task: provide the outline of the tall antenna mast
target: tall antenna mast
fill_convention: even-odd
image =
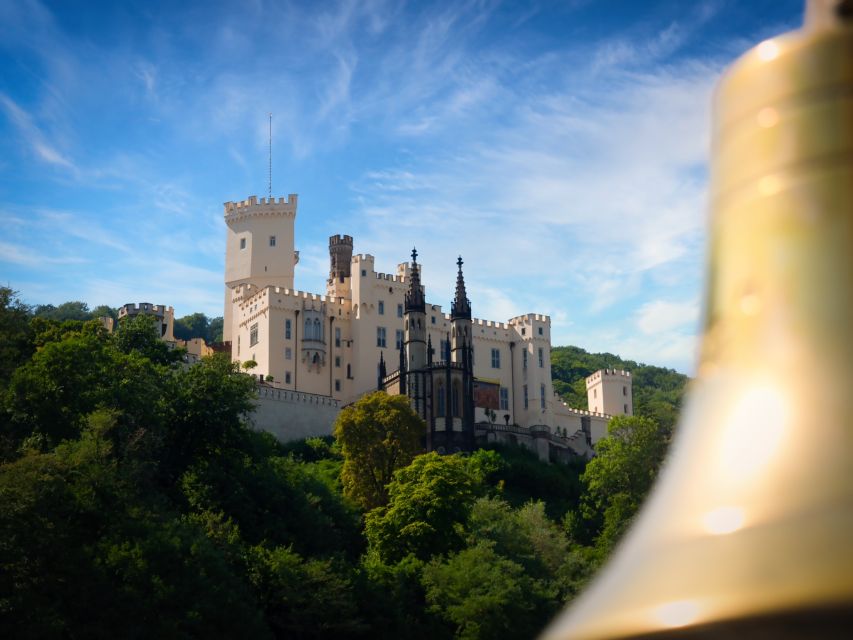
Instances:
[[[272,113],[269,113],[269,153],[268,176],[268,196],[271,200],[272,196],[272,187],[271,189],[272,181]]]

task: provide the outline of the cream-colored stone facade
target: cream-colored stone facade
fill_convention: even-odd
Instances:
[[[404,300],[411,268],[410,262],[399,263],[393,273],[378,272],[372,254],[352,254],[353,240],[348,236],[333,236],[330,240],[330,269],[326,294],[310,293],[294,288],[294,266],[299,257],[293,241],[298,196],[292,194],[286,199],[250,198],[246,201],[225,203],[226,243],[224,337],[231,342],[232,360],[257,362],[251,373],[270,379],[273,389],[330,398],[342,406],[377,388],[380,354],[391,371],[398,367],[401,342],[404,338]],[[473,318],[473,376],[500,385],[499,406],[492,421],[484,408],[475,408],[475,422],[493,426],[493,433],[501,433],[500,427],[514,427],[520,435],[534,427],[550,435],[550,440],[576,449],[583,448],[578,442],[585,439],[587,448],[605,433],[609,404],[594,412],[568,408],[553,392],[550,356],[551,346],[550,317],[530,312],[503,322]],[[440,304],[426,304],[427,334],[437,354],[444,353],[442,343],[450,337],[451,319]]]

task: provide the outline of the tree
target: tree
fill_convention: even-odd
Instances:
[[[170,349],[168,345],[160,339],[160,334],[156,325],[156,319],[153,315],[139,314],[133,317],[122,318],[113,336],[116,347],[121,351],[125,353],[137,352],[158,364],[167,364],[179,361],[181,357],[180,351]]]
[[[498,554],[488,542],[483,541],[448,558],[436,558],[423,569],[423,581],[426,591],[426,599],[431,612],[436,613],[455,627],[454,637],[464,639],[493,639],[534,637],[543,621],[534,614],[542,598],[533,580],[526,575],[521,565]]]
[[[639,508],[653,483],[666,453],[671,432],[650,419],[633,416],[619,416],[611,419],[608,425],[608,435],[596,444],[596,455],[587,465],[582,478],[587,487],[585,510],[587,517],[603,516],[604,525],[597,544],[605,552],[612,547],[624,531]]]
[[[450,552],[463,547],[465,539],[465,526],[474,501],[488,491],[486,479],[500,464],[498,456],[494,452],[481,450],[468,457],[460,455],[441,456],[435,452],[416,457],[410,465],[397,471],[388,487],[389,501],[387,507],[373,510],[365,516],[365,533],[371,548],[377,551],[385,562],[394,563],[410,554],[427,561],[432,555]]]
[[[208,338],[209,321],[206,314],[197,312],[190,315],[179,318],[174,321],[174,334],[177,339],[188,340],[194,338]]]
[[[375,392],[364,397],[341,411],[335,423],[334,434],[341,447],[344,463],[341,475],[345,494],[367,509],[387,504],[388,499],[387,486],[396,470],[409,464],[417,453],[423,450],[421,442],[425,432],[425,424],[411,407],[408,396],[390,396],[383,392]]]
[[[17,293],[8,287],[0,287],[0,391],[4,388],[13,371],[27,360],[32,352],[30,324],[31,309],[19,299]]]
[[[34,311],[34,315],[57,321],[76,320],[83,321],[92,319],[92,314],[88,307],[87,303],[80,301],[69,301],[56,306],[51,304],[41,305],[37,306]]]

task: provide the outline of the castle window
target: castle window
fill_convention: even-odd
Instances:
[[[431,324],[436,324],[436,318],[435,316],[431,316]]]
[[[246,248],[246,238],[240,238],[240,249],[242,250]]]
[[[377,327],[377,347],[386,348],[386,327]]]
[[[396,339],[395,341],[396,349],[399,350],[402,348],[403,340],[403,331],[401,330],[396,330]]]
[[[287,360],[291,360],[292,358],[292,351],[290,347],[285,348],[285,359]]]
[[[523,369],[527,369],[528,363],[528,352],[526,348],[522,351],[523,357]]]
[[[526,335],[526,330],[527,329],[523,328],[521,330],[521,335],[524,336]]]
[[[286,373],[285,371],[285,384],[290,384],[291,382],[291,374],[288,370]]]
[[[351,370],[351,364],[347,364],[347,377],[348,379],[352,379]]]
[[[285,339],[291,339],[292,323],[290,319],[286,319],[285,322]]]
[[[628,407],[626,403],[624,406],[623,404],[624,408],[624,413],[627,414],[628,412]]]
[[[440,348],[441,352],[440,354],[440,358],[445,358],[449,360],[450,357],[449,352],[449,341],[442,339],[440,342]]]
[[[540,401],[541,409],[545,411],[546,405],[546,388],[544,384],[540,384]]]
[[[625,386],[623,386],[623,396],[627,396],[627,387]]]
[[[341,331],[340,327],[336,327],[335,330],[335,347],[340,347],[341,345]]]
[[[361,272],[362,277],[366,277],[367,273],[366,274],[366,269],[362,269]]]
[[[527,410],[529,406],[528,386],[524,384],[523,389],[523,393],[524,409]]]
[[[273,235],[269,237],[269,246],[271,247],[275,247],[276,245],[276,236]]]
[[[304,324],[304,331],[303,340],[309,340],[313,338],[313,334],[312,323],[310,319],[306,317]]]
[[[509,397],[508,388],[504,387],[500,387],[500,410],[504,410],[504,411],[508,410],[509,406]]]
[[[538,359],[539,367],[542,368],[544,367],[544,352],[543,348],[539,348],[538,351]]]
[[[314,327],[315,339],[322,342],[323,336],[322,327],[321,323],[319,319],[314,319]]]
[[[495,369],[500,369],[500,350],[496,348],[491,348],[491,367]]]
[[[341,365],[341,361],[340,356],[335,356],[335,367],[339,368]]]
[[[253,346],[258,343],[259,339],[258,338],[258,324],[256,323],[250,326],[250,346]]]
[[[437,385],[437,390],[436,397],[437,401],[436,416],[439,417],[444,417],[446,410],[446,398],[444,389],[442,384]]]
[[[538,333],[541,337],[544,334],[543,329],[542,327],[538,327]]]
[[[335,382],[335,391],[340,392],[341,388],[341,383],[339,379],[336,379]]]
[[[402,304],[398,304],[397,307],[397,317],[402,318],[403,316],[403,306]]]
[[[379,302],[378,300],[378,314],[380,315],[384,315],[384,301],[380,300]]]

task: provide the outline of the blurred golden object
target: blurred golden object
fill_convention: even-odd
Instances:
[[[811,0],[804,29],[763,42],[740,58],[722,79],[717,92],[712,169],[709,272],[700,363],[670,457],[653,492],[623,544],[591,586],[544,634],[544,640],[602,638],[853,637],[853,1]]]

